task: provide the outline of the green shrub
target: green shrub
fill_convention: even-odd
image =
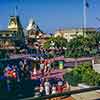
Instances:
[[[64,76],[65,80],[67,81],[72,85],[77,85],[79,83],[84,83],[88,85],[94,86],[95,85],[100,85],[100,74],[96,72],[92,69],[92,67],[89,63],[85,63],[83,64],[82,64],[74,68],[70,73],[66,73]]]

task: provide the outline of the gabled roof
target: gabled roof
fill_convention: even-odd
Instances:
[[[22,27],[21,23],[19,19],[19,16],[10,16],[10,18],[8,24],[8,28],[9,30],[13,30],[18,31],[20,29],[22,29]]]
[[[26,28],[27,32],[28,30],[28,35],[30,38],[34,38],[34,37],[38,38],[42,37],[41,38],[45,35],[47,34],[43,32],[35,22],[32,18],[31,20],[30,18],[28,26]]]
[[[92,31],[96,32],[96,28],[89,27],[87,28],[70,28],[60,29],[55,32],[62,32],[63,35],[63,32],[73,32],[86,31]]]

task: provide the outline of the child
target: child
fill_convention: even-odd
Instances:
[[[56,94],[56,87],[57,86],[53,85],[52,90],[51,94],[52,92],[52,94]]]

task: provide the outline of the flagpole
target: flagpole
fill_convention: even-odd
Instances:
[[[14,15],[17,16],[16,6],[15,5],[14,11]]]
[[[87,22],[86,18],[87,14],[86,13],[87,8],[86,5],[86,0],[83,0],[83,36],[85,36],[86,24],[86,20]]]
[[[16,3],[15,10],[15,16],[17,16],[17,13],[18,7]]]
[[[16,0],[16,2],[14,12],[15,16],[19,15],[18,14],[18,4],[19,4],[18,0]]]

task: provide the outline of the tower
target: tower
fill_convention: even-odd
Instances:
[[[8,30],[13,31],[22,31],[23,29],[23,28],[20,22],[19,16],[10,16],[10,18],[8,24]]]
[[[44,34],[39,27],[32,18],[31,20],[30,18],[29,23],[26,29],[28,34],[27,34],[29,38],[39,38],[43,36]]]
[[[20,46],[24,45],[25,41],[25,36],[24,35],[23,28],[20,21],[19,16],[10,16],[10,18],[8,24],[8,31],[11,31],[15,37],[15,40],[14,40],[16,44],[16,46]]]
[[[29,23],[26,29],[28,31],[32,29],[35,31],[36,31],[38,27],[37,26],[34,20],[32,19],[30,19]]]

